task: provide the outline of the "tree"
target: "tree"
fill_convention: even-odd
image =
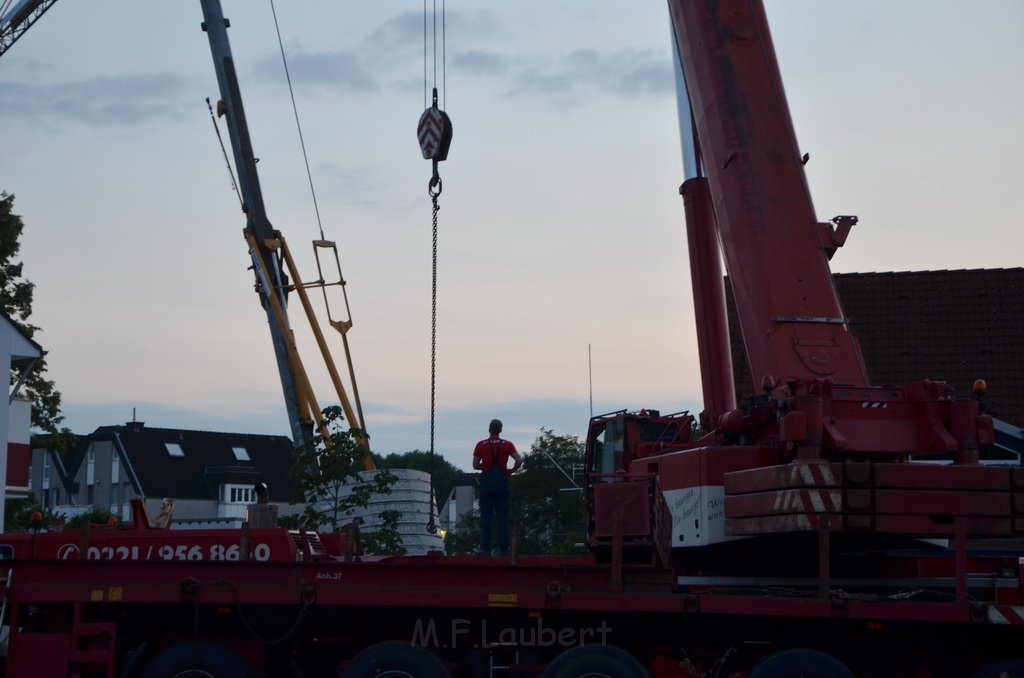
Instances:
[[[282,526],[312,530],[327,528],[335,532],[352,522],[359,524],[361,520],[352,516],[357,508],[366,508],[375,495],[389,494],[398,477],[385,470],[370,474],[363,474],[366,459],[371,451],[357,439],[358,432],[345,428],[342,408],[336,406],[323,409],[324,431],[317,431],[311,442],[297,449],[292,469],[293,480],[296,484],[296,495],[294,503],[305,503],[303,512],[298,515],[281,519]],[[382,512],[381,523],[367,530],[363,546],[371,553],[399,553],[403,550],[397,529],[398,517],[397,512]]]
[[[522,471],[511,478],[511,501],[510,512],[511,520],[518,532],[518,552],[522,554],[563,554],[584,552],[581,544],[585,542],[584,505],[581,491],[585,445],[575,436],[554,434],[551,430],[542,427],[540,435],[525,455]]]
[[[582,491],[584,444],[575,436],[554,434],[550,429],[541,428],[541,433],[524,456],[522,470],[510,478],[510,530],[516,535],[516,553],[536,555],[582,553],[586,550],[581,546],[585,541],[584,509]],[[475,553],[480,543],[480,514],[475,509],[459,520],[455,528],[446,535],[445,547],[448,554]]]
[[[0,191],[0,311],[19,324],[26,334],[31,338],[39,328],[28,321],[32,311],[34,284],[23,278],[23,263],[16,260],[20,247],[20,239],[24,226],[22,218],[13,212],[14,196]],[[44,356],[33,365],[23,364],[12,366],[12,379],[16,381],[22,377],[25,370],[30,369],[23,388],[25,393],[32,402],[32,423],[35,428],[52,435],[55,448],[62,451],[70,446],[70,429],[60,427],[63,417],[60,412],[61,395],[54,386],[54,382],[45,378],[46,362]]]
[[[66,529],[76,529],[87,523],[91,525],[113,525],[119,522],[116,517],[111,511],[102,508],[94,507],[89,510],[68,520],[65,526]]]
[[[50,509],[40,505],[33,496],[27,498],[15,499],[4,502],[4,528],[6,533],[19,533],[32,531],[38,528],[47,530],[59,523],[58,518],[63,518]],[[39,517],[39,522],[34,525],[32,519],[36,513]]]
[[[444,538],[445,552],[449,555],[462,555],[475,554],[480,548],[480,512],[475,509],[459,517],[455,526],[447,532]]]

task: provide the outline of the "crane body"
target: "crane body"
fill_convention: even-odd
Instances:
[[[277,236],[267,216],[256,166],[256,159],[249,134],[233,59],[226,32],[227,26],[219,2],[203,1],[204,30],[208,36],[230,138],[238,176],[238,185],[242,199],[242,209],[246,216],[246,230],[253,240],[254,269],[265,271],[266,280],[259,283],[268,293],[277,297],[277,302],[285,314],[283,323],[276,318],[272,303],[267,299],[263,303],[267,316],[293,440],[299,445],[309,442],[311,435],[308,414],[302,411],[287,345],[286,333],[291,332],[287,322],[287,296],[284,291],[287,281],[277,254],[265,244]]]
[[[911,537],[953,536],[958,525],[970,536],[1019,536],[1020,479],[1007,469],[978,466],[979,450],[994,444],[994,426],[980,393],[957,399],[946,383],[928,380],[899,387],[870,385],[859,346],[845,317],[827,264],[857,219],[843,216],[822,224],[815,215],[763,7],[745,0],[669,4],[701,164],[707,175],[688,178],[684,186],[706,408],[700,419],[705,434],[697,442],[684,432],[661,436],[653,448],[643,433],[678,428],[677,419],[627,414],[594,418],[587,442],[592,469],[656,475],[669,505],[676,507],[671,545],[683,548],[770,534],[820,530]],[[741,407],[729,408],[732,375],[716,242],[720,243],[751,372],[759,381]],[[594,476],[589,487],[596,511],[603,512],[599,483],[610,478]],[[923,462],[946,457],[954,463],[936,471]],[[951,488],[958,490],[960,502],[948,502]],[[631,440],[622,433],[636,428]]]
[[[43,14],[55,4],[58,0],[20,0],[0,17],[0,56],[7,52],[24,33],[41,18]]]
[[[307,293],[307,288],[321,288],[328,314],[327,287],[333,285],[344,287],[335,243],[322,239],[313,242],[320,274],[316,282],[304,283],[284,238],[269,222],[256,166],[257,162],[247,124],[239,85],[227,33],[229,22],[225,19],[219,0],[202,0],[203,30],[207,33],[221,96],[216,112],[225,118],[237,170],[242,212],[247,216],[244,234],[252,258],[256,289],[267,317],[293,440],[296,446],[312,444],[314,426],[319,427],[324,439],[329,438],[323,424],[322,412],[299,352],[288,315],[288,294],[294,290],[300,299],[346,419],[362,445],[367,446],[367,438],[348,346],[347,332],[351,327],[351,319],[340,321],[328,317],[328,324],[342,335],[355,402],[354,406],[339,375]],[[338,280],[332,283],[325,280],[318,252],[329,248],[334,254]],[[373,468],[372,459],[367,454],[365,464],[368,470]]]
[[[268,529],[178,531],[150,526],[140,506],[131,526],[1,536],[8,676],[340,675],[349,678],[402,675],[432,678],[505,676],[651,678],[718,676],[1024,676],[1024,468],[978,463],[994,436],[982,390],[961,399],[943,382],[926,380],[901,386],[872,386],[827,264],[856,221],[851,216],[819,223],[813,208],[763,8],[758,0],[668,1],[689,113],[695,135],[682,194],[688,230],[705,404],[702,414],[623,410],[591,418],[586,444],[587,555],[529,556],[360,556],[357,536]],[[262,294],[282,330],[279,297],[304,286],[270,279],[280,238],[263,215],[258,193],[246,193],[247,239],[253,251]],[[721,256],[724,260],[754,380],[746,399],[733,393]],[[244,123],[229,54],[213,49],[228,115]],[[208,28],[224,20],[202,0]],[[231,137],[237,152],[251,147],[244,137]],[[298,392],[307,381],[295,371]]]

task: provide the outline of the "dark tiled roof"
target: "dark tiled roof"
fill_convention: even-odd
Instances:
[[[287,437],[249,434],[198,431],[147,427],[140,423],[131,423],[121,426],[104,426],[87,436],[82,436],[80,444],[76,449],[72,470],[73,475],[84,461],[87,447],[91,442],[112,441],[127,453],[131,469],[147,497],[173,497],[179,499],[215,499],[218,485],[222,483],[253,484],[260,481],[268,483],[271,501],[289,501],[292,497],[292,483],[289,473],[292,464],[293,442]],[[181,457],[172,457],[167,450],[166,443],[177,444],[185,454]],[[232,447],[244,447],[251,461],[238,461]]]
[[[904,385],[927,378],[951,383],[957,395],[969,396],[975,379],[985,379],[996,416],[1016,425],[1024,425],[1024,394],[1018,386],[1024,382],[1024,268],[838,274],[834,277],[845,314],[861,345],[869,377],[874,385]],[[750,394],[753,386],[727,284],[732,351],[737,392],[741,398]]]
[[[44,450],[57,470],[57,477],[64,491],[70,494],[74,491],[73,477],[69,474],[68,469],[76,467],[75,462],[84,451],[83,440],[81,436],[73,436],[70,448],[62,454],[52,447],[52,436],[48,434],[36,434],[31,436],[31,449],[36,450]]]

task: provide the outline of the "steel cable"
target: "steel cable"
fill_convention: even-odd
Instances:
[[[436,532],[434,502],[434,485],[433,481],[435,452],[436,392],[436,344],[437,322],[437,269],[438,213],[439,209],[438,198],[441,192],[442,184],[438,177],[436,184],[432,180],[428,189],[432,202],[432,282],[431,307],[430,402],[429,474],[430,478],[428,531],[432,533]]]

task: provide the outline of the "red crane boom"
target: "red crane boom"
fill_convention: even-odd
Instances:
[[[817,222],[763,8],[759,3],[737,0],[709,3],[671,2],[672,18],[710,192],[752,374],[757,381],[769,374],[782,383],[798,379],[830,378],[837,384],[864,386],[869,383],[858,343],[849,330],[827,262],[836,245],[829,225]]]

